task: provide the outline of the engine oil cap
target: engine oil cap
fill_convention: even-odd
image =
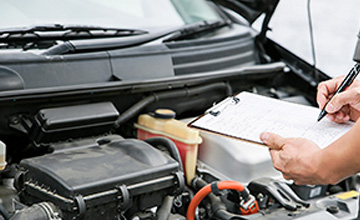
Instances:
[[[175,111],[174,111],[170,109],[157,109],[156,111],[155,109],[154,116],[155,118],[164,119],[174,119],[176,115]]]
[[[340,210],[338,206],[334,205],[331,205],[327,207],[326,210],[327,211],[331,213],[331,214],[335,214],[339,212]]]

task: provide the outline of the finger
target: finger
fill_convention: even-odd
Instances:
[[[346,117],[350,117],[349,114],[350,116],[350,111],[348,105],[345,106],[338,111],[334,113],[328,113],[328,117],[331,121],[339,123],[340,121],[340,123],[345,119],[346,121]]]
[[[312,180],[313,179],[307,179],[301,180],[303,179],[297,179],[299,180],[294,180],[294,184],[299,186],[304,185],[313,185],[318,184],[317,182]]]
[[[344,77],[344,76],[325,81],[319,84],[317,88],[317,98],[316,96],[317,102],[320,108],[323,108],[328,101],[330,97],[337,89],[341,83]]]
[[[306,184],[302,181],[298,180],[294,180],[294,184],[299,186],[304,185]],[[310,184],[309,182],[308,184]]]
[[[342,109],[343,114],[344,112],[344,116],[343,121],[346,122],[351,120],[351,108],[353,107],[351,107],[348,105],[343,108]]]
[[[346,115],[343,119],[343,122],[347,122],[350,121],[350,115]]]
[[[328,101],[330,95],[328,90],[324,83],[320,83],[318,86],[317,96],[316,99],[319,106],[319,108],[321,108],[322,109]]]
[[[283,173],[283,178],[287,180],[292,180],[292,178],[288,176],[288,175]]]
[[[328,114],[327,117],[330,121],[335,122],[335,115],[333,114]]]
[[[277,150],[281,150],[283,146],[284,144],[285,146],[286,139],[276,134],[275,134],[268,132],[264,132],[260,134],[260,138],[263,142],[265,144],[271,148],[272,149]]]
[[[337,112],[334,114],[333,113],[334,117],[334,122],[338,123],[342,123],[346,122],[350,120],[350,116],[348,112],[344,109],[341,109],[341,111]]]
[[[338,111],[344,106],[349,104],[352,105],[359,103],[360,94],[360,90],[358,89],[351,89],[342,92],[334,96],[327,106],[325,110],[329,113],[333,113]]]
[[[276,150],[274,150],[270,149],[270,152],[273,164],[273,167],[277,170],[281,172],[282,172],[282,168],[281,163],[282,162],[280,158],[280,151]]]
[[[335,120],[338,121],[342,121],[345,116],[344,112],[342,111],[338,111],[335,115]]]
[[[334,122],[338,123],[339,124],[345,123],[346,122],[350,120],[350,116],[346,115],[348,116],[344,116],[343,118],[337,118],[337,116],[334,120]]]

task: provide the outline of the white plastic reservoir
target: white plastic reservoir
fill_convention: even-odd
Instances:
[[[280,172],[276,171],[273,167],[269,151],[267,147],[261,145],[225,137],[226,136],[217,135],[205,132],[201,132],[200,134],[204,141],[199,146],[198,158],[199,162],[198,161],[199,168],[208,169],[217,175],[220,179],[232,179],[244,183],[248,183],[251,181],[261,177],[270,177],[277,178],[281,177]]]

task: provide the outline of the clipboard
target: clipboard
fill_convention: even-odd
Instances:
[[[248,142],[264,145],[259,137],[261,132],[266,131],[279,134],[284,137],[299,137],[312,140],[322,148],[326,147],[347,132],[353,126],[352,122],[341,124],[337,124],[327,119],[317,122],[317,117],[320,111],[320,109],[311,106],[307,106],[271,98],[247,92],[241,92],[234,96],[228,97],[216,105],[205,111],[205,113],[189,123],[188,126],[199,130]]]
[[[234,105],[238,104],[241,100],[237,97],[235,96],[231,96],[226,98],[219,103],[206,110],[205,113],[190,122],[189,122],[187,126],[205,132],[230,138],[237,140],[244,141],[260,145],[265,145],[261,142],[260,142],[249,140],[244,139],[240,137],[234,136],[224,133],[218,132],[215,130],[211,130],[207,128],[203,127],[199,127],[195,125],[196,121],[201,120],[201,118],[208,114],[213,116],[215,117],[221,114],[224,110],[226,108],[230,105]]]

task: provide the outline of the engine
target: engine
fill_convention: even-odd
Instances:
[[[280,174],[273,168],[268,151],[264,147],[194,130],[186,126],[191,118],[175,119],[175,112],[168,109],[162,109],[142,114],[137,111],[131,111],[120,114],[113,102],[99,102],[47,108],[43,108],[33,115],[20,114],[11,123],[11,127],[27,136],[31,147],[29,151],[37,154],[24,156],[17,163],[15,156],[3,172],[3,187],[8,196],[4,196],[0,209],[3,219],[20,220],[86,220],[97,219],[108,220],[131,219],[199,219],[281,219],[285,218],[306,219],[348,219],[356,216],[358,211],[358,192],[352,191],[354,178],[346,180],[335,186],[298,186],[281,178]],[[121,122],[124,117],[133,118],[126,128]],[[119,123],[122,126],[119,133]]]

